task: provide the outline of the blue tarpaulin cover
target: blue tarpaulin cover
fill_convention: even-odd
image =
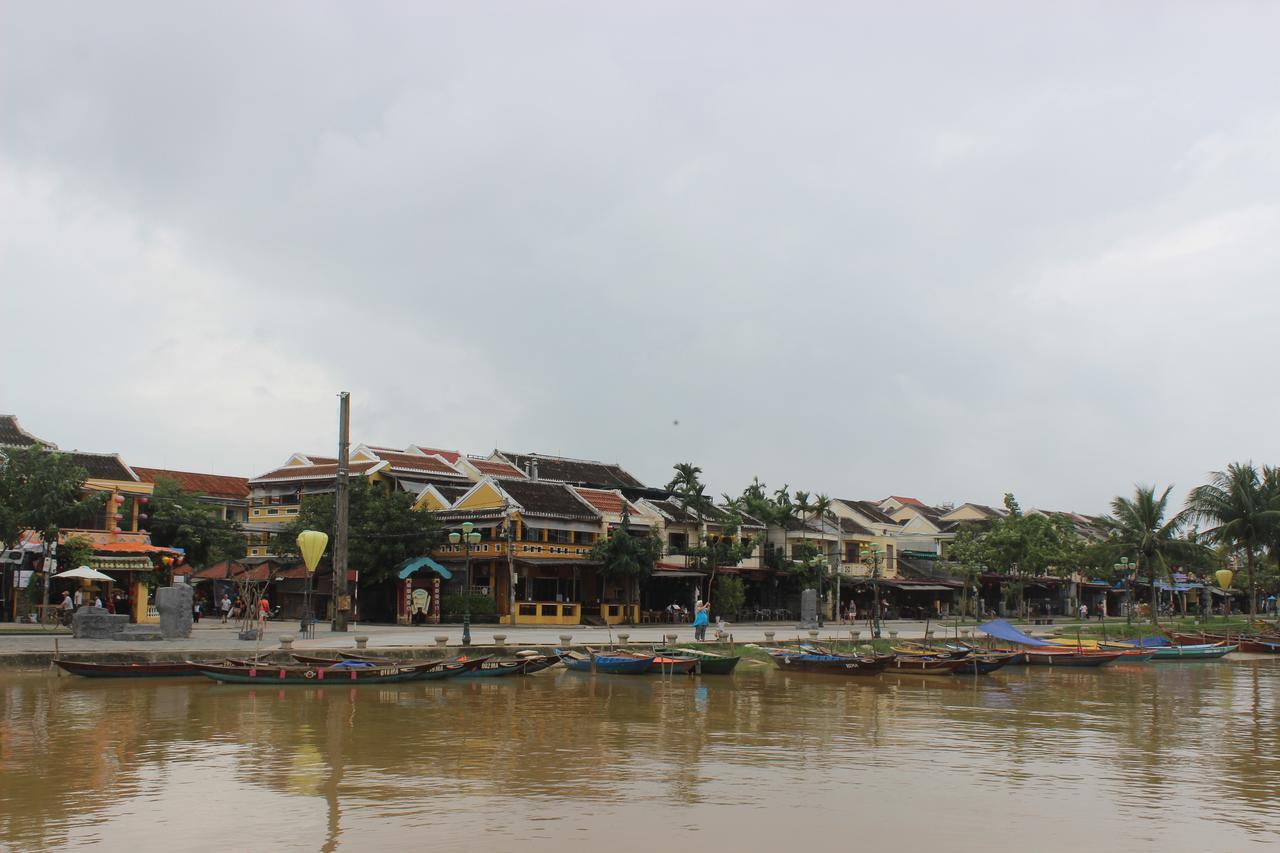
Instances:
[[[998,639],[1022,645],[1037,647],[1062,645],[1060,643],[1054,643],[1035,638],[1023,633],[1005,620],[997,619],[978,626],[978,630]]]

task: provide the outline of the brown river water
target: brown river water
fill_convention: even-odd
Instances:
[[[841,849],[1030,851],[1085,850],[1222,851],[1280,849],[1280,660],[1246,658],[1215,663],[1137,664],[1094,671],[1020,667],[981,677],[885,676],[868,680],[782,673],[748,661],[731,677],[598,676],[554,670],[533,677],[341,688],[223,686],[194,680],[116,682],[0,672],[0,850],[88,848],[132,851],[237,850],[630,851],[646,850],[789,851],[799,845]]]

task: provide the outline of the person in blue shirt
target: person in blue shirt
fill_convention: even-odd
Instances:
[[[707,627],[709,623],[709,603],[705,603],[699,602],[696,608],[696,612],[693,624],[695,641],[704,641]]]

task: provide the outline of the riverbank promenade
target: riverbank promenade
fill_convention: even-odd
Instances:
[[[346,633],[330,631],[326,622],[317,625],[314,638],[300,639],[298,622],[269,621],[261,641],[238,640],[237,626],[206,619],[195,625],[190,638],[159,641],[130,641],[75,639],[70,635],[39,631],[20,634],[0,633],[0,666],[21,666],[53,653],[56,645],[60,654],[189,653],[194,656],[233,656],[281,649],[281,638],[293,638],[294,650],[354,650],[356,636],[368,637],[368,650],[373,652],[380,648],[435,648],[437,637],[446,637],[449,648],[462,645],[461,624],[414,626],[378,624],[357,624]],[[621,634],[626,634],[628,644],[664,642],[664,635],[674,633],[680,643],[693,641],[693,627],[688,624],[666,625],[614,626],[613,630],[592,626],[522,626],[472,625],[472,645],[492,648],[495,635],[505,635],[507,648],[552,647],[561,644],[561,635],[569,635],[573,646],[619,643]],[[765,642],[767,632],[773,632],[773,640],[809,639],[809,632],[793,623],[744,623],[725,626],[735,643]],[[901,639],[923,639],[926,628],[924,621],[894,620],[882,623],[885,638],[894,630]],[[854,625],[827,623],[819,630],[819,640],[850,640],[850,630],[860,630],[862,640],[871,638],[868,623]],[[1023,626],[1039,635],[1075,627],[1075,623],[1051,626]],[[928,627],[939,638],[954,631],[948,624],[933,622]]]

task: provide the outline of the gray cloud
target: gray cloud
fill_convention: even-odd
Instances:
[[[0,397],[31,429],[67,446],[119,450],[136,463],[255,474],[294,451],[332,446],[336,389],[353,391],[357,439],[466,448],[524,448],[617,460],[657,484],[675,461],[698,461],[717,491],[738,491],[753,476],[835,494],[994,502],[1011,488],[1027,503],[1095,511],[1135,481],[1189,485],[1234,458],[1275,459],[1266,428],[1280,413],[1265,385],[1278,309],[1280,141],[1274,8],[1159,4],[1060,10],[1011,4],[895,10],[842,4],[492,5],[7,3],[0,47],[0,268],[9,333]]]

